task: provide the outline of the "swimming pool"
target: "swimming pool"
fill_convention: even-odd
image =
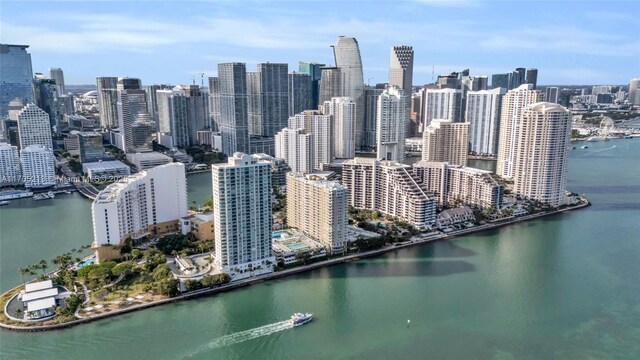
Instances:
[[[287,245],[287,249],[288,248],[291,250],[298,250],[306,248],[308,248],[308,246],[306,244],[302,243],[295,243],[293,244]]]
[[[96,260],[95,258],[92,258],[81,262],[76,265],[77,269],[79,269],[88,265],[94,264]]]

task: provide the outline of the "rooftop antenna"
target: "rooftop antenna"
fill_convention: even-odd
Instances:
[[[204,88],[204,77],[205,73],[203,72],[198,73],[200,74],[201,78],[201,87]]]

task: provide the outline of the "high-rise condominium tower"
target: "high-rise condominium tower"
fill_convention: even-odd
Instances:
[[[117,104],[120,135],[122,138],[122,150],[126,152],[143,152],[152,150],[152,138],[156,128],[155,124],[148,113],[146,92],[140,88],[140,83],[139,79],[127,78],[120,78],[118,81],[118,100]]]
[[[417,130],[414,125],[410,120],[410,113],[412,93],[413,61],[414,53],[411,46],[403,45],[395,46],[390,49],[389,83],[389,86],[397,86],[403,89],[407,105],[406,118],[406,134],[415,134]]]
[[[433,119],[445,119],[453,121],[462,121],[462,92],[461,90],[445,88],[446,89],[427,89],[425,93],[423,116],[423,127],[428,127]]]
[[[340,159],[354,158],[355,154],[355,138],[356,112],[356,103],[354,99],[346,97],[335,97],[325,103],[323,109],[323,113],[333,116],[333,143],[334,157]]]
[[[31,82],[33,75],[31,60],[31,56],[27,51],[28,45],[22,45],[0,44],[0,73],[2,78],[0,84],[0,117],[5,116],[8,110],[9,102],[17,98],[28,103],[33,101],[32,83]]]
[[[222,140],[222,152],[228,155],[232,155],[236,152],[250,153],[249,138],[248,109],[247,98],[247,82],[246,67],[244,63],[223,63],[218,65],[220,116],[219,128]]]
[[[472,91],[467,93],[465,119],[469,126],[469,149],[472,153],[484,155],[496,156],[498,148],[498,140],[502,97],[505,93],[505,88],[498,88],[490,90]]]
[[[110,128],[118,128],[117,98],[118,100],[117,91],[117,85],[118,77],[97,77],[96,80],[98,96],[98,103],[101,127],[105,129]]]
[[[320,81],[322,72],[321,68],[326,65],[313,62],[299,62],[299,71],[300,73],[309,75],[311,79],[311,105],[314,110],[320,104],[319,100],[320,90]]]
[[[534,199],[551,206],[556,207],[564,204],[566,191],[568,154],[571,135],[571,112],[557,103],[539,102],[524,108],[517,125],[516,138],[514,181],[514,192],[529,198]]]
[[[630,104],[640,104],[640,78],[633,78],[635,79],[631,79],[629,84],[628,99]]]
[[[525,83],[533,85],[533,89],[537,89],[537,83],[538,69],[534,68],[527,68],[526,71]]]
[[[54,80],[57,86],[58,86],[58,90],[59,94],[64,94],[65,92],[65,87],[64,74],[62,69],[60,68],[55,68],[51,67],[53,68],[49,68],[49,75],[50,79]]]
[[[108,186],[98,194],[92,205],[92,212],[94,235],[94,241],[93,245],[97,250],[99,260],[102,261],[119,255],[119,250],[114,253],[113,248],[128,239],[135,241],[149,234],[163,234],[169,232],[176,232],[179,228],[179,219],[187,215],[188,204],[185,171],[185,166],[181,163],[172,163],[151,168],[125,178]]]
[[[17,115],[17,123],[20,148],[24,149],[29,146],[34,145],[40,145],[46,147],[44,148],[52,149],[52,137],[49,116],[46,112],[31,103],[26,105]]]
[[[396,86],[392,86],[387,89],[379,96],[377,107],[377,125],[376,129],[377,141],[377,158],[402,163],[404,160],[407,103],[406,98],[402,89]]]
[[[264,63],[258,63],[256,73],[247,73],[248,112],[249,132],[250,135],[271,137],[287,125],[288,113],[288,64]]]
[[[289,172],[287,176],[287,203],[288,225],[298,229],[322,243],[333,253],[343,251],[346,242],[348,219],[347,188],[336,181],[327,181],[311,174],[305,175],[299,173]]]
[[[433,162],[446,162],[456,165],[466,166],[468,147],[468,139],[469,123],[455,123],[448,120],[441,120],[435,119],[424,131],[424,139],[422,160]]]
[[[220,115],[221,117],[220,109],[219,86],[219,77],[208,77],[209,91],[209,111],[210,117],[211,131],[215,132],[219,131]]]
[[[19,152],[17,147],[4,142],[0,142],[0,186],[16,184],[22,181],[22,176]]]
[[[544,100],[544,93],[538,90],[534,90],[532,84],[523,84],[517,88],[509,91],[503,96],[500,119],[499,140],[497,166],[496,174],[508,179],[513,179],[515,165],[514,161],[517,142],[517,127],[521,120],[520,118],[525,107],[534,103]]]
[[[390,51],[389,83],[390,86],[397,86],[403,89],[406,97],[410,98],[412,91],[413,61],[414,53],[411,46],[403,45],[392,47]]]
[[[55,185],[55,160],[53,152],[51,148],[47,148],[39,144],[37,145],[31,145],[21,149],[20,152],[20,158],[24,185],[28,188],[38,188],[49,187]]]
[[[260,267],[262,271],[271,271],[275,262],[272,251],[271,164],[267,161],[263,161],[253,156],[240,153],[236,153],[229,157],[227,164],[218,164],[212,165],[212,182],[214,203],[213,208],[215,240],[215,247],[214,266],[226,273],[235,273]]]
[[[314,156],[313,149],[312,134],[306,133],[304,129],[297,129],[285,128],[275,135],[275,157],[284,159],[287,164],[291,169],[291,171],[303,173],[311,173],[314,167]]]
[[[303,111],[317,109],[317,104],[312,105],[312,84],[311,75],[300,73],[293,73],[288,74],[288,92],[289,96],[288,101],[289,116],[292,116]]]
[[[322,164],[326,164],[331,163],[334,158],[333,149],[333,125],[332,116],[328,114],[323,114],[319,111],[315,110],[309,110],[289,118],[288,127],[291,129],[304,129],[305,133],[312,135],[313,169],[320,170]]]
[[[363,69],[359,47],[357,40],[353,37],[339,36],[336,45],[333,46],[336,66],[340,71],[342,76],[341,93],[332,95],[332,97],[339,96],[343,96],[350,97],[357,100],[362,94],[364,84],[363,75]]]
[[[554,103],[558,103],[559,101],[559,88],[557,87],[547,87],[545,90],[545,101]]]
[[[161,145],[171,148],[176,147],[184,148],[189,146],[189,135],[188,120],[187,103],[184,91],[175,89],[173,90],[157,90],[156,93],[158,108],[158,112],[160,137],[159,141]]]
[[[426,228],[432,226],[435,222],[435,201],[419,183],[413,174],[411,166],[389,161],[381,161],[370,158],[356,158],[344,162],[342,169],[342,182],[348,189],[348,202],[350,206],[372,210],[377,210],[389,215],[397,217],[419,228]]]
[[[60,131],[60,126],[63,119],[59,111],[60,110],[58,102],[59,94],[59,89],[54,80],[48,79],[42,74],[37,73],[33,80],[34,100],[35,105],[44,111],[49,114],[49,120],[52,130],[59,134]]]
[[[363,120],[361,128],[356,121],[356,146],[358,150],[365,151],[375,151],[377,144],[377,129],[377,107],[378,99],[384,90],[369,86],[365,86],[360,108],[363,113]]]

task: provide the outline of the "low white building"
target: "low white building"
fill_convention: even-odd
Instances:
[[[88,163],[83,163],[82,167],[84,175],[88,176],[91,181],[103,180],[104,181],[114,181],[130,175],[130,167],[119,161],[116,160],[112,161],[103,161]]]
[[[273,239],[272,250],[278,262],[287,265],[299,262],[304,258],[311,259],[327,256],[326,247],[322,244],[306,236],[301,232],[294,229],[287,229],[274,232],[272,236]]]
[[[473,213],[473,210],[468,207],[467,206],[445,210],[438,214],[436,222],[436,226],[441,229],[450,227],[455,225],[462,224],[475,221],[475,217]]]
[[[157,152],[147,152],[145,153],[131,153],[126,155],[126,158],[135,168],[137,172],[163,165],[173,163],[173,158]]]
[[[31,145],[20,150],[20,155],[24,185],[28,188],[41,188],[50,187],[55,185],[55,159],[52,150],[41,145]]]
[[[55,315],[55,307],[56,307],[59,294],[59,289],[53,286],[52,279],[38,282],[26,284],[25,289],[20,293],[19,298],[23,304],[24,319],[28,320],[39,320],[51,317]]]

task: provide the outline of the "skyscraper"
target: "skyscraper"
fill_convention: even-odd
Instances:
[[[493,74],[492,77],[491,87],[494,88],[502,88],[509,89],[509,79],[510,77],[508,73],[504,73],[506,74]]]
[[[353,98],[343,97],[335,97],[325,103],[323,109],[323,113],[333,116],[333,149],[335,158],[342,159],[353,158],[355,155],[355,143],[356,107],[356,103]]]
[[[523,84],[517,88],[509,91],[503,96],[500,119],[500,125],[498,141],[499,142],[496,174],[502,177],[509,179],[513,178],[515,166],[514,161],[517,142],[517,127],[520,122],[520,118],[525,107],[534,103],[542,101],[544,97],[544,93],[538,90],[534,90],[532,84]]]
[[[342,93],[332,95],[332,97],[341,96],[351,97],[357,101],[362,94],[364,84],[363,75],[363,69],[358,42],[354,37],[339,36],[336,45],[333,46],[336,67],[340,70],[342,77],[342,81],[341,85],[342,89]]]
[[[341,70],[337,67],[323,67],[321,70],[321,78],[319,86],[319,104],[323,104],[327,101],[334,97],[347,96],[343,94],[342,88],[343,76]]]
[[[516,134],[516,142],[514,180],[514,192],[528,198],[537,200],[553,207],[557,207],[564,204],[566,191],[568,154],[571,135],[571,113],[565,108],[557,104],[545,102],[537,102],[524,108],[522,114],[518,119]]]
[[[156,93],[158,107],[159,129],[160,134],[159,143],[164,146],[171,148],[174,147],[184,148],[190,145],[189,138],[188,118],[187,107],[187,102],[184,91],[175,89],[173,90],[157,90]]]
[[[471,153],[484,155],[496,156],[498,149],[498,140],[502,97],[506,92],[504,88],[498,88],[490,90],[472,91],[467,93],[465,120],[469,125],[469,149]]]
[[[210,115],[211,131],[215,132],[219,131],[220,115],[221,117],[220,108],[219,85],[219,77],[208,77],[209,89],[209,111]]]
[[[362,109],[363,115],[362,127],[356,120],[356,148],[360,151],[377,151],[377,107],[378,99],[384,90],[385,89],[379,89],[369,86],[365,86],[363,96],[361,101],[362,105],[358,109]]]
[[[633,78],[635,79],[631,79],[629,83],[628,98],[630,104],[640,104],[640,78]]]
[[[317,108],[320,104],[319,100],[320,92],[320,83],[322,71],[321,68],[326,65],[313,62],[299,62],[299,73],[310,75],[311,81],[311,105],[313,109]]]
[[[202,130],[210,129],[209,104],[208,105],[209,98],[208,94],[201,89],[199,85],[182,85],[182,86],[177,87],[183,91],[186,98],[186,104],[188,128],[188,139],[189,145],[193,145],[198,144],[197,133]]]
[[[312,105],[312,83],[311,76],[307,74],[297,73],[292,73],[288,74],[288,95],[289,93],[288,106],[289,110],[288,113],[290,117],[305,110],[312,110],[316,108],[318,104]]]
[[[307,235],[323,243],[332,253],[342,252],[346,243],[348,219],[347,188],[336,181],[328,181],[312,174],[307,175],[291,172],[287,174],[287,216],[288,225],[298,229]]]
[[[100,124],[103,129],[116,128],[118,127],[117,99],[118,99],[117,92],[117,85],[118,77],[97,77],[96,80],[98,96],[98,103],[100,118]]]
[[[387,160],[402,163],[404,159],[405,137],[407,113],[407,103],[406,98],[402,89],[396,86],[391,86],[382,92],[378,98],[377,111],[377,125],[376,129],[377,143],[377,155],[378,159]]]
[[[253,274],[273,271],[275,259],[272,255],[272,242],[271,171],[271,164],[267,161],[263,161],[255,157],[241,153],[236,153],[229,157],[227,164],[212,164],[212,183],[214,204],[213,208],[215,240],[214,255],[214,265],[223,272],[243,276],[249,275],[249,268]],[[237,274],[241,272],[246,275]]]
[[[246,67],[244,63],[223,63],[218,65],[220,116],[219,128],[222,140],[222,152],[230,156],[237,152],[250,152],[247,95],[247,82]]]
[[[557,103],[559,102],[559,88],[557,87],[547,87],[545,91],[546,92],[545,96],[545,100],[548,102]]]
[[[348,189],[348,202],[350,206],[372,210],[376,210],[388,215],[395,216],[419,228],[430,228],[435,222],[435,201],[419,183],[412,173],[411,166],[389,161],[381,161],[370,158],[356,158],[344,162],[342,169],[342,182]]]
[[[4,142],[0,142],[0,186],[16,184],[22,181],[22,174],[19,153],[17,146],[13,146]]]
[[[54,80],[58,88],[58,93],[61,94],[65,94],[65,87],[64,74],[62,69],[60,68],[55,68],[51,67],[53,68],[49,68],[49,75],[50,79]]]
[[[283,158],[292,171],[303,173],[309,173],[313,171],[314,165],[314,158],[312,134],[308,133],[303,129],[285,128],[275,135],[275,158]]]
[[[156,130],[156,126],[149,115],[146,94],[145,90],[140,89],[140,83],[139,79],[125,78],[118,79],[118,100],[117,104],[119,128],[122,139],[122,150],[126,152],[143,152],[152,150],[152,137]]]
[[[259,63],[257,66],[257,73],[247,73],[247,93],[249,94],[248,107],[249,135],[273,137],[278,131],[287,126],[288,112],[288,64],[264,63]]]
[[[169,90],[173,88],[173,86],[164,84],[158,85],[148,85],[143,87],[146,93],[147,103],[147,110],[152,120],[158,125],[158,107],[156,95],[156,91],[161,90]]]
[[[414,53],[411,46],[403,45],[395,46],[390,49],[389,83],[389,86],[397,86],[403,89],[406,102],[406,134],[413,134],[417,131],[410,120],[410,110],[412,94],[413,61]]]
[[[333,127],[332,116],[328,114],[323,114],[317,110],[309,110],[289,118],[288,127],[292,129],[304,129],[306,133],[310,133],[312,136],[313,170],[320,170],[322,164],[326,164],[331,163],[334,158],[333,149]]]
[[[461,90],[453,89],[427,89],[424,104],[423,116],[424,120],[423,127],[428,127],[433,119],[447,119],[453,121],[462,121],[462,94]]]
[[[125,178],[108,186],[99,193],[92,204],[92,215],[94,234],[93,246],[97,251],[99,261],[121,256],[118,250],[114,252],[113,247],[123,244],[125,240],[130,239],[135,242],[150,233],[160,235],[165,233],[178,231],[180,218],[186,216],[188,205],[185,169],[183,163],[172,163],[151,168]]]
[[[26,105],[23,109],[18,112],[17,117],[17,124],[20,144],[20,148],[24,149],[29,146],[34,145],[40,145],[46,147],[44,148],[52,149],[52,139],[50,123],[48,114],[34,104],[32,103]]]
[[[526,69],[526,77],[524,82],[533,85],[533,89],[537,89],[537,83],[538,69],[534,68],[530,68]]]
[[[23,147],[20,151],[20,159],[21,163],[24,186],[28,188],[40,188],[49,187],[55,185],[55,159],[52,149],[38,144],[36,144]]]
[[[466,166],[468,149],[468,141],[469,123],[456,123],[449,120],[445,120],[435,119],[425,130],[423,134],[424,138],[422,160],[432,162],[446,162],[456,165]]]
[[[414,53],[411,46],[403,45],[392,47],[390,51],[389,83],[389,86],[397,86],[403,89],[405,96],[409,99],[412,93],[413,61]]]
[[[33,102],[32,81],[33,74],[30,54],[26,50],[30,45],[0,44],[0,73],[2,77],[0,84],[0,116],[5,116],[8,110],[8,103],[17,98],[28,103]]]
[[[41,74],[37,73],[33,80],[34,104],[44,111],[49,115],[49,121],[53,132],[58,133],[60,132],[61,122],[63,120],[59,113],[58,98],[58,87],[53,79],[48,79]]]

